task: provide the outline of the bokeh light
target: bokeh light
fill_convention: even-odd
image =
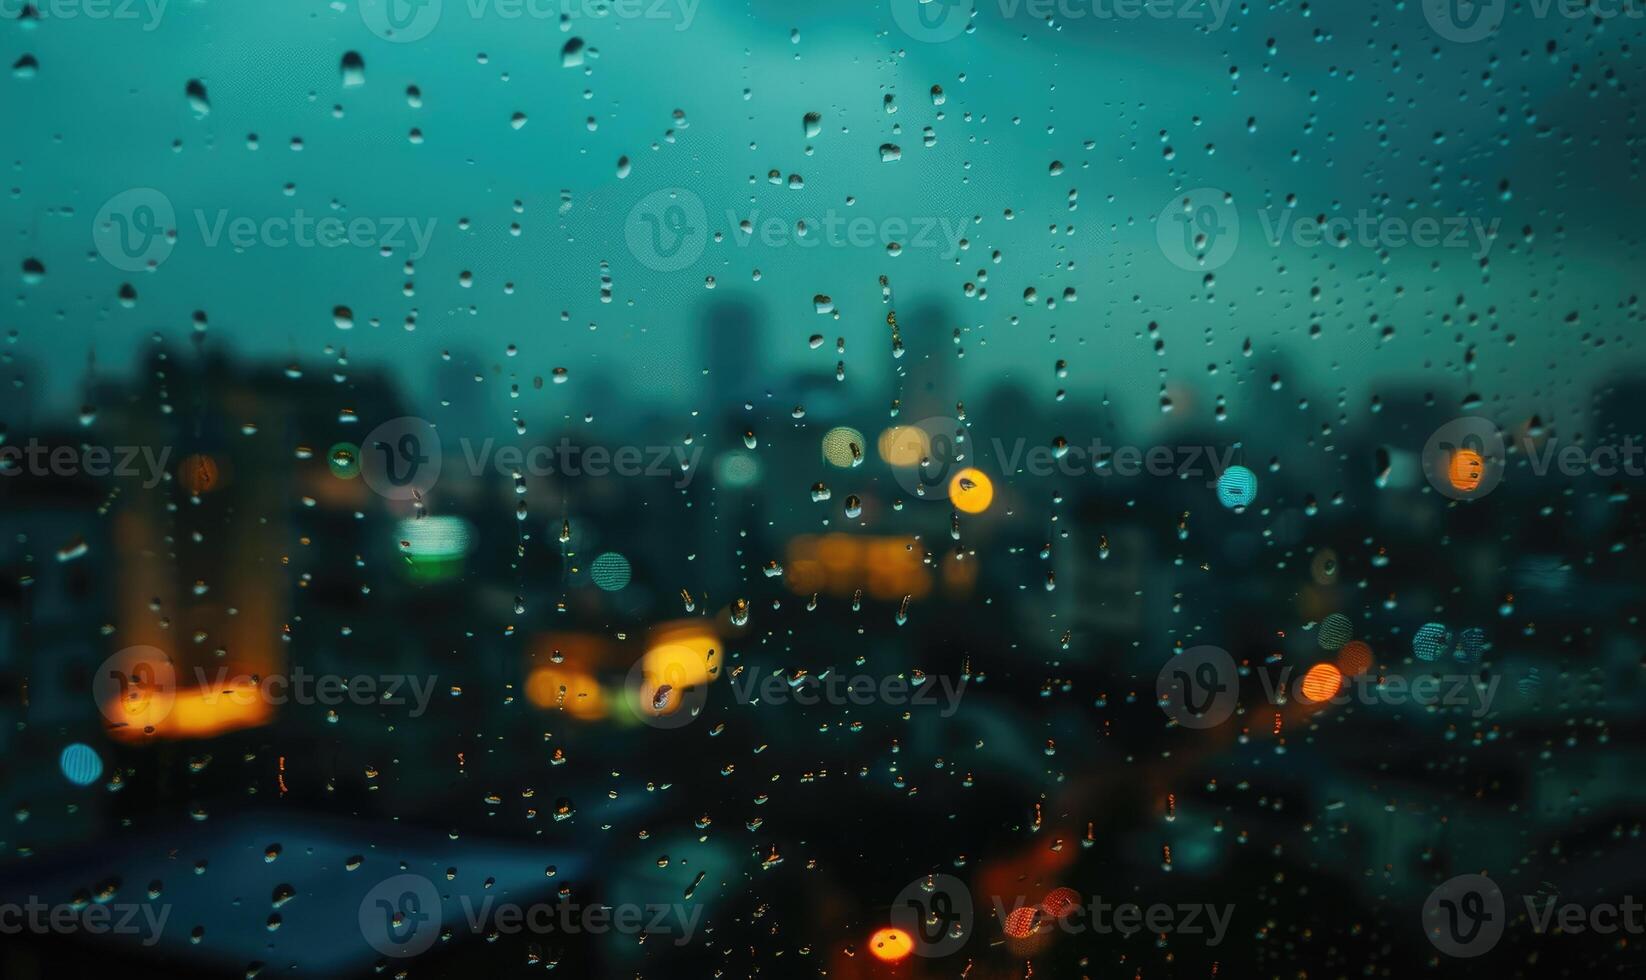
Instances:
[[[339,479],[354,479],[360,475],[359,451],[358,446],[350,442],[340,442],[333,445],[327,452],[327,464],[332,474]]]
[[[604,717],[606,713],[604,694],[595,677],[583,671],[561,666],[545,666],[534,669],[527,677],[525,691],[528,700],[536,707],[563,711],[576,718],[591,720]]]
[[[1345,677],[1352,677],[1364,674],[1371,668],[1373,661],[1373,654],[1369,644],[1360,640],[1353,640],[1342,647],[1337,660],[1337,665]]]
[[[1341,689],[1343,676],[1337,667],[1331,664],[1322,663],[1314,665],[1305,675],[1301,685],[1302,696],[1309,701],[1322,702],[1329,700],[1337,695]]]
[[[854,428],[842,426],[828,430],[822,441],[822,456],[829,464],[841,468],[847,468],[858,465],[863,461],[866,442],[862,433]]]
[[[589,570],[590,578],[600,589],[610,592],[620,591],[628,586],[631,580],[632,573],[630,564],[627,558],[616,552],[607,552],[599,555],[591,562]]]
[[[1353,636],[1353,624],[1347,617],[1339,613],[1333,613],[1323,620],[1318,630],[1317,639],[1320,647],[1327,650],[1336,650],[1344,646]]]
[[[1413,654],[1421,661],[1430,662],[1436,661],[1451,647],[1451,633],[1443,624],[1431,622],[1419,628],[1412,638]]]
[[[878,959],[888,962],[895,962],[903,960],[912,954],[914,948],[912,939],[908,933],[898,928],[887,927],[879,930],[872,935],[869,942],[869,950]]]
[[[197,496],[217,489],[222,481],[220,466],[215,458],[207,454],[192,454],[178,463],[177,474],[190,493]]]
[[[1055,919],[1061,918],[1080,906],[1080,894],[1072,888],[1060,887],[1049,892],[1041,902],[1041,909],[1048,915]]]
[[[1235,465],[1225,470],[1219,477],[1217,484],[1217,492],[1220,503],[1227,508],[1233,509],[1247,506],[1255,500],[1257,489],[1257,478],[1255,473],[1245,466]]]
[[[1007,936],[1017,939],[1025,938],[1033,933],[1039,911],[1038,907],[1024,906],[1012,910],[1007,916],[1003,924],[1003,930]]]
[[[966,513],[977,514],[987,510],[993,500],[994,492],[992,481],[980,470],[973,468],[965,468],[956,473],[950,481],[949,490],[951,499],[956,509]]]
[[[1484,630],[1478,627],[1470,627],[1461,631],[1458,638],[1458,644],[1453,653],[1456,660],[1462,663],[1470,664],[1477,663],[1481,660],[1486,648],[1486,635]]]
[[[892,427],[883,431],[879,437],[877,446],[881,458],[890,465],[900,467],[914,467],[929,455],[931,446],[930,435],[926,430],[918,426],[905,425]]]
[[[91,747],[82,743],[74,743],[67,746],[60,755],[60,768],[64,776],[76,786],[87,786],[97,782],[103,771],[103,763],[98,753]]]
[[[1471,492],[1478,488],[1482,480],[1484,471],[1484,459],[1480,453],[1471,449],[1460,449],[1452,455],[1449,466],[1448,478],[1454,488],[1463,492]]]
[[[715,471],[717,482],[724,487],[734,489],[745,488],[758,482],[760,477],[760,463],[757,457],[752,453],[741,450],[736,450],[724,453],[715,459]]]

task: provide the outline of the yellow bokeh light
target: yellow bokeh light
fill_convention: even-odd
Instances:
[[[686,619],[660,625],[654,629],[643,659],[645,677],[649,680],[681,688],[711,682],[719,676],[721,659],[718,654],[722,645],[718,636],[703,620]]]
[[[890,465],[900,467],[915,467],[929,455],[931,447],[930,436],[922,427],[905,425],[888,428],[879,435],[877,447],[881,458]]]
[[[832,429],[826,433],[822,441],[822,456],[830,464],[839,468],[848,468],[860,464],[863,458],[865,438],[861,432],[849,427],[842,426]]]
[[[965,468],[956,473],[950,481],[949,488],[950,497],[956,509],[966,513],[976,514],[985,511],[992,503],[994,492],[992,481],[981,471],[975,468]]]
[[[896,962],[907,958],[913,951],[913,941],[908,933],[900,929],[887,927],[879,930],[869,939],[869,950],[878,959],[888,962]]]

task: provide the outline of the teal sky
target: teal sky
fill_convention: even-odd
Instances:
[[[0,19],[0,58],[39,65],[0,76],[0,130],[8,134],[3,256],[11,290],[0,333],[16,332],[9,349],[43,369],[36,394],[56,410],[76,406],[89,352],[105,375],[127,371],[155,331],[182,343],[196,310],[208,314],[210,342],[249,356],[325,365],[328,347],[346,347],[351,365],[391,364],[422,386],[443,350],[473,352],[529,377],[566,366],[575,383],[536,394],[548,409],[581,415],[599,394],[574,384],[593,367],[636,382],[631,398],[689,405],[708,360],[692,315],[703,302],[735,294],[759,305],[772,371],[834,371],[834,337],[846,337],[848,384],[883,386],[892,368],[877,277],[889,275],[901,306],[936,298],[954,322],[911,345],[910,354],[953,357],[952,327],[961,329],[961,385],[978,391],[1007,378],[1049,396],[1062,383],[1080,400],[1106,395],[1135,418],[1154,412],[1163,380],[1240,400],[1255,381],[1241,347],[1280,352],[1321,391],[1343,389],[1351,412],[1393,382],[1483,395],[1493,414],[1571,417],[1599,378],[1639,368],[1640,118],[1630,90],[1643,22],[1543,19],[1512,9],[1498,37],[1464,45],[1436,36],[1416,2],[1230,12],[1219,30],[1183,20],[1066,19],[1058,29],[989,0],[970,33],[939,44],[909,39],[885,4],[712,3],[663,19],[575,15],[570,22],[467,13],[479,0],[448,0],[435,29],[409,44],[376,37],[353,3],[169,2],[156,25],[141,19]],[[1271,245],[1263,233],[1291,195],[1298,215],[1464,218],[1499,227],[1484,267],[1472,248]],[[427,252],[405,273],[409,249],[208,246],[201,221],[286,219],[303,214],[416,222],[432,229]],[[1206,186],[1232,194],[1241,241],[1212,283],[1167,261],[1156,241],[1156,216],[1178,195]],[[140,186],[159,189],[178,212],[176,246],[154,272],[122,272],[94,250],[93,218],[112,196]],[[701,199],[713,239],[690,267],[657,273],[629,252],[624,223],[637,201],[672,186]],[[738,239],[736,221],[757,215],[792,222],[859,219],[964,228],[968,249],[831,242],[812,247]],[[345,88],[338,64],[349,50],[365,59],[365,84]],[[563,68],[560,48],[575,35],[599,56]],[[184,94],[191,78],[205,84],[211,112],[199,117]],[[813,312],[817,294],[833,297],[839,320]],[[502,383],[491,392],[502,418],[514,407]],[[337,306],[354,311],[352,331],[333,324]],[[601,302],[602,263],[609,263],[612,302]],[[38,281],[18,273],[31,258],[47,269]],[[805,113],[821,113],[818,135],[806,137]],[[901,160],[881,162],[884,143],[900,145]]]

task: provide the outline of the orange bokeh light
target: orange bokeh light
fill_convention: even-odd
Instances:
[[[209,454],[195,454],[187,457],[178,465],[177,473],[190,493],[197,496],[216,489],[220,485],[221,476],[218,464]]]
[[[528,700],[536,707],[563,711],[578,719],[593,720],[605,717],[606,709],[603,693],[598,681],[593,675],[582,671],[548,666],[535,668],[527,677],[525,691]]]
[[[913,940],[907,932],[897,928],[888,927],[881,929],[874,933],[869,942],[869,950],[878,959],[888,962],[896,962],[907,958],[913,951]]]
[[[1337,661],[1337,666],[1345,677],[1358,676],[1367,672],[1372,665],[1373,655],[1370,646],[1362,640],[1353,640],[1346,644],[1340,651]]]
[[[1301,685],[1301,693],[1305,699],[1316,702],[1323,702],[1337,695],[1342,685],[1343,674],[1337,667],[1331,664],[1321,663],[1314,666],[1306,673]]]
[[[785,561],[785,582],[796,594],[807,595],[818,592],[849,596],[861,587],[872,598],[883,600],[899,599],[907,594],[921,599],[932,589],[932,575],[923,563],[924,552],[913,537],[829,533],[821,535],[800,535],[790,540]]]
[[[256,684],[244,679],[237,679],[222,687],[191,687],[176,691],[174,695],[125,700],[118,704],[125,717],[125,723],[108,728],[108,734],[118,741],[139,742],[150,738],[171,739],[205,739],[246,728],[258,727],[269,724],[275,714],[273,705]]]
[[[1484,471],[1484,459],[1479,452],[1469,449],[1460,449],[1451,456],[1448,478],[1455,489],[1464,492],[1472,492],[1480,485]]]

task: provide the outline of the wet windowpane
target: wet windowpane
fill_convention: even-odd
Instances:
[[[1242,978],[1634,976],[1646,926],[1641,784],[1646,443],[1640,292],[1645,5],[1638,0],[1275,0],[790,0],[0,0],[0,278],[0,978],[389,977]]]

